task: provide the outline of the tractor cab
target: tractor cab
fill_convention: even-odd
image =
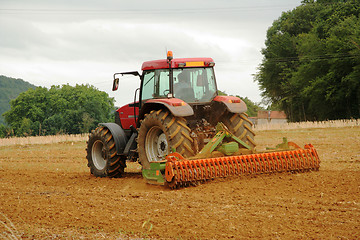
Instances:
[[[145,101],[149,99],[166,98],[177,98],[189,103],[194,103],[211,102],[216,95],[217,90],[213,66],[215,65],[211,58],[193,58],[169,59],[150,61],[143,63],[142,68],[143,71],[141,89],[141,101]]]
[[[208,104],[217,96],[217,89],[215,76],[213,68],[215,64],[212,58],[173,58],[170,50],[166,59],[147,61],[142,64],[142,75],[136,71],[132,72],[114,73],[113,92],[119,87],[119,78],[116,78],[116,75],[130,75],[139,76],[141,80],[140,91],[138,99],[136,101],[137,95],[135,92],[135,101],[118,109],[115,115],[115,121],[124,129],[130,129],[130,125],[137,126],[139,121],[147,112],[146,108],[157,109],[162,104],[172,111],[174,108],[180,115],[187,116],[193,114],[192,107],[189,106]]]
[[[143,73],[141,75],[137,72],[131,72],[115,73],[114,76],[113,91],[117,90],[119,86],[119,78],[116,78],[116,75],[132,75],[139,76],[141,80],[140,95],[140,102],[142,106],[148,99],[170,98],[177,98],[182,100],[187,103],[192,103],[211,102],[217,93],[217,89],[214,71],[213,67],[215,64],[212,58],[184,58],[172,59],[172,51],[169,51],[167,59],[148,61],[143,63],[142,68]]]
[[[216,86],[213,68],[209,67],[194,67],[192,68],[159,69],[144,71],[141,92],[141,97],[142,101],[149,99],[160,98],[169,98],[174,97],[182,100],[188,103],[210,102],[216,96]],[[170,80],[170,71],[172,71],[173,78]],[[174,86],[171,92],[171,84]]]

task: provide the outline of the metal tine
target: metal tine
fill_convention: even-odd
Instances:
[[[286,163],[286,168],[285,170],[287,171],[291,171],[293,166],[292,165],[291,159],[290,161],[288,154],[286,153],[288,152],[282,152],[282,154],[283,158]]]
[[[297,158],[299,161],[299,169],[300,171],[305,168],[304,161],[303,157],[302,156],[299,152],[299,150],[296,150],[295,153],[297,157]]]
[[[261,173],[266,173],[267,167],[266,169],[266,164],[264,159],[265,155],[255,154],[254,157],[259,166],[259,168],[258,172]]]
[[[190,168],[189,170],[189,165],[188,161],[184,161],[183,166],[184,164],[184,168],[186,173],[185,182],[187,182],[191,181],[191,173],[192,175]]]
[[[302,155],[305,157],[307,164],[307,168],[310,169],[312,165],[307,152],[303,150],[301,150]]]
[[[189,161],[187,163],[188,172],[189,180],[187,181],[191,182],[194,181],[196,176],[195,177],[196,172],[194,168],[193,167],[192,163]]]
[[[310,153],[308,153],[309,158],[311,162],[311,169],[315,169],[316,165],[316,161],[314,161],[313,155]]]
[[[240,170],[239,162],[237,158],[234,157],[233,159],[236,167],[235,171],[235,175],[236,174],[240,175],[242,171],[243,170]]]
[[[204,179],[210,179],[211,177],[211,169],[209,165],[206,160],[203,160],[202,162],[205,170],[205,174]]]
[[[196,183],[204,180],[235,175],[265,173],[289,171],[302,171],[314,169],[318,169],[320,164],[320,160],[315,149],[311,145],[307,145],[305,149],[300,149],[289,151],[265,153],[224,157],[193,160],[183,160],[173,161],[172,164],[166,165],[174,170],[165,172],[169,173],[173,172],[175,179],[174,178],[175,183],[174,188]]]

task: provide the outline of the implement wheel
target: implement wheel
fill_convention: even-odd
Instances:
[[[248,144],[253,150],[256,146],[256,144],[254,140],[255,134],[253,130],[252,129],[252,123],[248,118],[246,113],[234,113],[228,112],[220,119],[230,131],[232,133],[241,140]]]
[[[154,162],[163,161],[165,157],[173,151],[175,151],[181,154],[185,157],[189,157],[194,155],[192,148],[193,140],[190,136],[190,129],[186,124],[186,120],[183,118],[174,116],[167,110],[160,109],[160,110],[151,112],[145,115],[145,119],[141,123],[138,138],[139,156],[143,169],[150,169],[150,162]]]
[[[87,143],[87,154],[88,166],[90,169],[91,174],[97,177],[121,177],[124,172],[124,168],[126,167],[126,161],[125,157],[116,154],[116,148],[114,139],[111,133],[108,128],[101,126],[90,132],[89,139]]]

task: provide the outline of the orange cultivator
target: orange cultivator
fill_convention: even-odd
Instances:
[[[320,160],[314,147],[310,144],[305,145],[304,150],[296,144],[292,142],[287,142],[286,138],[283,139],[283,143],[276,146],[276,148],[268,150],[263,153],[254,153],[246,144],[229,132],[227,128],[220,122],[217,127],[217,133],[213,139],[195,156],[189,159],[185,159],[182,155],[176,152],[167,155],[164,162],[155,162],[151,163],[151,170],[143,170],[143,175],[150,183],[163,184],[167,185],[171,188],[175,188],[192,184],[206,180],[223,177],[238,175],[260,174],[264,173],[287,172],[300,172],[312,170],[318,170],[320,166]],[[238,147],[239,143],[243,148]]]
[[[212,158],[192,160],[186,160],[179,153],[174,153],[167,156],[167,160],[165,168],[165,177],[166,181],[171,188],[175,188],[200,181],[222,177],[237,175],[255,174],[281,172],[300,172],[310,170],[318,170],[320,165],[320,161],[315,149],[311,144],[307,144],[304,149],[299,148],[295,150],[263,153],[244,155]]]

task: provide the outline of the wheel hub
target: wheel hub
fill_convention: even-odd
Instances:
[[[169,154],[169,147],[166,135],[159,126],[153,126],[148,132],[145,139],[145,146],[147,158],[148,158],[150,162],[163,160],[165,156]]]
[[[101,170],[105,168],[107,163],[106,150],[104,145],[102,141],[98,140],[96,140],[93,145],[92,148],[92,159],[95,167],[99,170]]]
[[[166,136],[163,132],[158,138],[157,146],[159,155],[162,156],[167,153],[167,141]]]

